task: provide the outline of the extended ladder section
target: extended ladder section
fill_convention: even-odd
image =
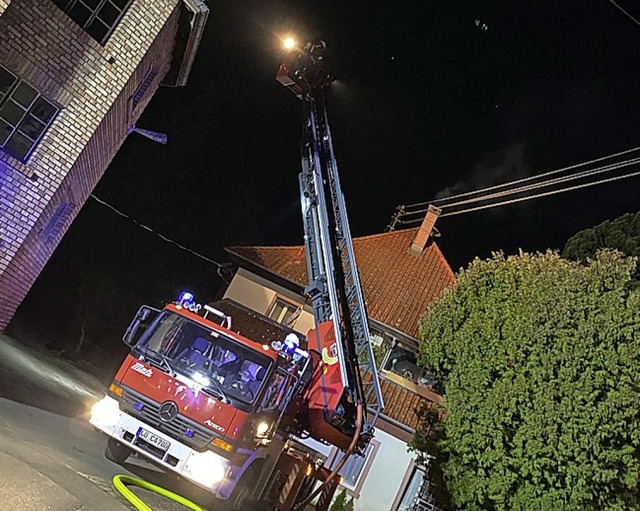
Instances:
[[[310,44],[281,65],[277,79],[303,101],[302,171],[299,177],[309,283],[306,290],[311,299],[317,327],[310,337],[317,336],[316,348],[322,352],[323,363],[330,365],[335,360],[345,393],[336,401],[334,378],[325,368],[323,406],[326,419],[346,435],[352,434],[355,424],[355,405],[362,402],[366,417],[362,432],[364,445],[372,437],[375,422],[384,407],[370,338],[367,314],[357,268],[344,198],[342,194],[327,115],[324,90],[333,80],[324,67],[324,43]],[[322,325],[330,322],[334,325],[329,347]],[[309,338],[309,348],[313,349],[313,339]]]

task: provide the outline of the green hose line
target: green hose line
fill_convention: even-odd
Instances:
[[[153,492],[176,502],[194,511],[206,511],[196,504],[185,498],[164,488],[135,477],[120,474],[113,477],[112,482],[115,488],[139,511],[152,511],[152,509],[141,499],[130,490],[127,485],[137,486]]]

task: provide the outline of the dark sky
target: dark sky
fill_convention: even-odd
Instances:
[[[238,244],[302,244],[302,230],[298,195],[300,102],[273,79],[279,63],[279,37],[288,31],[329,42],[332,68],[339,79],[329,94],[329,115],[353,235],[382,233],[397,205],[425,201],[453,186],[472,189],[573,164],[638,146],[640,27],[605,0],[534,0],[527,2],[500,0],[398,1],[214,0],[203,42],[186,88],[159,90],[137,126],[167,133],[170,141],[165,147],[132,133],[94,193],[152,228],[212,258],[225,263],[223,247]],[[32,296],[96,273],[130,289],[137,301],[163,300],[182,285],[211,296],[220,284],[213,267],[167,244],[91,200],[84,207],[32,292]],[[574,232],[640,207],[640,177],[507,207],[439,220],[440,246],[454,270],[495,250],[560,248]],[[640,10],[633,0],[619,0],[637,18]]]

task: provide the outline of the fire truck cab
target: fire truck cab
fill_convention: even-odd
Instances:
[[[298,417],[302,395],[317,366],[308,352],[277,338],[269,345],[259,343],[233,332],[231,317],[209,306],[195,303],[191,294],[184,293],[177,302],[167,305],[162,311],[143,305],[123,337],[132,350],[116,374],[106,396],[93,407],[90,423],[108,436],[105,454],[110,460],[121,463],[134,453],[201,486],[238,509],[249,499],[265,500],[267,493],[274,502],[290,500],[291,491],[313,486],[310,482],[322,476],[323,457],[294,439],[292,434],[299,430]],[[272,474],[278,470],[283,474],[305,474],[295,488],[289,484],[288,496],[283,494]]]

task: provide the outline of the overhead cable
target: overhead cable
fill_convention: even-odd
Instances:
[[[639,26],[640,26],[640,21],[633,16],[618,4],[613,0],[609,0],[609,2],[622,12],[634,22]]]
[[[493,193],[442,205],[437,206],[443,209],[448,209],[457,206],[478,202],[483,202],[488,200],[522,193],[533,190],[580,179],[615,170],[640,163],[640,157],[636,157],[628,160],[586,170],[576,173],[518,187],[508,189]],[[405,210],[411,206],[405,206],[405,209],[398,215],[401,217],[425,213],[427,208],[410,211]],[[503,184],[505,186],[514,182]]]
[[[207,262],[216,266],[218,275],[226,282],[228,283],[226,279],[222,274],[222,271],[228,268],[229,264],[220,263],[189,248],[155,231],[147,225],[143,224],[132,217],[124,213],[105,201],[90,193],[90,197],[94,199],[95,201],[108,208],[117,214],[129,220],[138,226],[144,229],[158,237],[164,241],[173,245]]]
[[[438,198],[428,201],[413,204],[404,206],[408,208],[423,206],[430,204],[438,205],[445,201],[482,193],[530,181],[570,170],[627,154],[640,150],[640,146],[623,151],[602,157],[581,163],[565,167],[537,175],[524,178],[501,184],[491,186],[472,191],[466,192],[445,197]]]
[[[453,212],[443,214],[440,216],[453,216],[461,214],[499,206],[523,201],[570,191],[587,187],[614,181],[628,178],[640,175],[640,171],[632,173],[599,180],[600,181],[591,182],[541,193],[535,195],[508,200],[493,204],[490,204]]]
[[[442,214],[440,215],[441,217],[454,216],[476,211],[492,208],[542,197],[561,193],[587,187],[637,176],[640,176],[640,171],[622,175],[587,183],[541,193],[529,196],[512,199],[496,203],[488,204]],[[405,220],[399,219],[397,223],[406,224],[414,224],[422,221],[422,219]]]

